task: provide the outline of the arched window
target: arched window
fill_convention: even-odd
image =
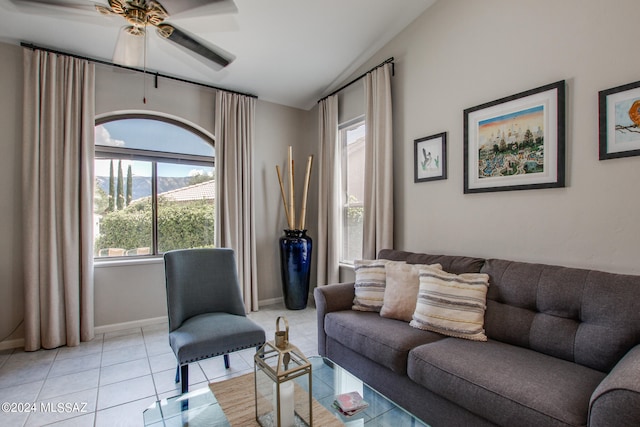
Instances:
[[[203,133],[182,123],[162,117],[125,115],[108,117],[97,121],[95,129],[94,252],[96,258],[158,255],[170,250],[201,247],[213,247],[214,241],[215,174],[214,167],[215,152],[212,140]]]

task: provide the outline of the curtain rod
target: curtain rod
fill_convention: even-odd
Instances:
[[[391,57],[386,60],[354,79],[324,97],[317,101],[319,103],[325,99],[336,94],[346,88],[363,78],[368,74],[377,69],[389,63],[394,65],[394,57]],[[392,73],[393,76],[393,70]]]
[[[112,62],[89,57],[53,49],[32,44],[31,43],[21,42],[20,46],[34,50],[40,50],[56,54],[63,55],[104,65],[116,67],[142,73],[149,74],[155,76],[156,86],[157,89],[157,83],[158,77],[161,77],[181,82],[223,91],[240,95],[242,95],[254,98],[258,98],[257,95],[250,94],[214,86],[173,76],[163,74],[158,72],[148,71],[133,67],[117,64]]]

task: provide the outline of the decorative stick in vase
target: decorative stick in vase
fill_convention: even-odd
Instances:
[[[292,146],[289,146],[288,152],[289,174],[289,199],[290,217],[291,221],[290,225],[290,229],[294,229],[296,223],[295,210],[294,180],[294,167],[292,150]]]
[[[279,165],[276,165],[276,169],[280,187],[281,195],[282,200],[286,217],[288,226],[291,230],[293,228],[286,199],[284,187],[281,173]]]
[[[300,226],[300,230],[305,230],[306,220],[306,211],[308,191],[310,183],[310,177],[313,159],[312,154],[308,158],[305,179],[304,187],[303,192],[303,197],[301,211]]]

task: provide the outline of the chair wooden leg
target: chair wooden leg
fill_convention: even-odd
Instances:
[[[227,354],[226,354],[223,356],[225,365],[225,369],[229,369],[230,365],[229,359],[229,355]]]
[[[180,366],[181,386],[181,393],[183,394],[188,392],[188,380],[189,382],[188,375],[188,364],[187,364]]]

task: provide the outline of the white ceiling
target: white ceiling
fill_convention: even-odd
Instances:
[[[233,54],[236,59],[224,69],[216,71],[173,45],[157,37],[154,31],[149,31],[147,68],[158,72],[224,88],[253,94],[264,100],[307,110],[312,107],[318,99],[334,90],[381,48],[432,4],[435,0],[235,0],[238,12],[230,14],[207,14],[207,5],[199,11],[200,16],[187,17],[178,15],[170,17],[167,21]],[[51,8],[43,7],[17,7],[9,0],[0,0],[0,41],[8,43],[26,42],[67,52],[110,61],[118,34],[125,21],[119,16],[105,17],[93,12],[86,14],[62,14]],[[107,0],[97,0],[91,3],[107,4]]]

